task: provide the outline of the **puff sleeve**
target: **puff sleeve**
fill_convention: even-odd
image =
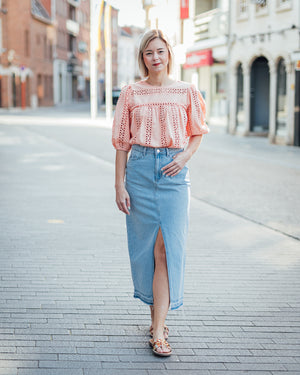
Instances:
[[[205,121],[206,111],[206,107],[205,102],[200,92],[192,84],[188,90],[188,102],[187,115],[188,119],[187,126],[187,135],[189,136],[206,134],[210,131]]]
[[[131,147],[130,142],[129,144],[130,138],[130,118],[129,99],[131,88],[128,84],[122,88],[116,107],[115,112],[112,129],[112,143],[115,149],[118,150],[129,151]]]

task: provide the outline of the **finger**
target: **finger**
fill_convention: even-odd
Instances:
[[[122,212],[127,213],[124,211],[124,207],[123,202],[119,201],[117,203],[118,209]]]
[[[168,175],[176,171],[182,169],[177,165],[173,165],[173,166],[164,171],[163,173]]]
[[[177,162],[175,165],[175,162],[173,162],[163,167],[161,170],[164,172],[171,170],[171,169],[176,167],[177,166]]]
[[[126,202],[122,202],[122,211],[128,215],[130,214],[126,204]]]
[[[131,205],[130,203],[130,199],[129,195],[126,199],[126,205],[129,210]]]

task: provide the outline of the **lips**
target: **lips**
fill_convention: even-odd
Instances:
[[[153,66],[159,66],[161,64],[159,63],[155,63],[157,64],[153,64]]]

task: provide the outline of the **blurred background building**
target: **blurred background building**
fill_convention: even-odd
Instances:
[[[207,115],[210,125],[216,122],[221,123],[226,122],[227,110],[227,80],[226,67],[228,56],[228,16],[229,4],[227,0],[194,0],[187,2],[181,10],[181,17],[182,21],[181,28],[183,43],[185,47],[186,54],[186,58],[185,62],[182,66],[182,79],[194,83],[196,87],[200,89],[206,101],[207,107]]]
[[[12,1],[4,0],[1,3],[1,25],[2,29],[0,75],[1,73],[0,86],[1,91],[0,102],[0,107],[23,107],[30,106],[34,107],[40,105],[46,106],[53,105],[53,54],[54,36],[53,17],[51,0],[16,0]]]
[[[210,125],[217,124],[226,127],[231,134],[264,136],[269,137],[270,142],[300,146],[300,2],[296,0],[126,0],[112,0],[107,2],[98,1],[103,5],[99,20],[99,35],[101,46],[97,53],[97,90],[98,106],[105,102],[105,67],[104,14],[107,4],[112,5],[111,14],[112,89],[117,96],[122,86],[141,79],[136,60],[139,42],[145,30],[152,28],[160,28],[165,31],[174,49],[175,59],[174,79],[182,80],[193,83],[202,93],[207,103],[207,120]],[[89,100],[90,86],[90,0],[0,0],[0,108],[48,106],[67,103],[76,100]],[[143,11],[144,19],[136,19],[122,26],[118,25],[119,7],[133,14],[139,10]]]
[[[260,135],[269,136],[270,142],[277,143],[300,145],[299,136],[299,77],[297,83],[296,78],[300,57],[299,31],[300,21],[300,2],[293,0],[263,0],[251,1],[241,0],[239,1],[231,1],[230,24],[230,37],[229,50],[230,64],[228,72],[229,82],[230,104],[230,115],[229,128],[230,132],[245,135]]]
[[[90,77],[89,68],[89,34],[90,30],[89,23],[89,0],[52,0],[52,6],[54,17],[55,40],[53,57],[54,93],[54,104],[65,103],[75,100],[84,100],[89,98],[89,81]]]

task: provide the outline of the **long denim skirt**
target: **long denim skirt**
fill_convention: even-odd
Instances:
[[[178,309],[183,303],[185,256],[185,251],[188,228],[190,191],[189,169],[185,166],[174,178],[163,175],[161,168],[171,162],[176,154],[184,149],[166,148],[156,148],[133,145],[126,169],[126,188],[130,196],[131,204],[130,215],[126,215],[128,245],[132,276],[134,287],[134,297],[138,298],[148,305],[153,305],[153,280],[155,264],[154,259],[154,247],[158,232],[160,227],[163,236],[166,252],[170,297],[170,309]]]

